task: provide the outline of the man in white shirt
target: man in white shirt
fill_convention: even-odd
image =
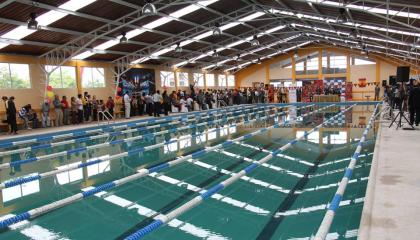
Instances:
[[[161,108],[161,104],[162,100],[163,100],[159,90],[157,90],[153,96],[154,108],[154,116],[156,117],[160,117]]]
[[[130,111],[131,106],[130,101],[131,99],[128,93],[126,92],[123,98],[124,102],[125,110],[125,118],[128,119],[130,118]]]

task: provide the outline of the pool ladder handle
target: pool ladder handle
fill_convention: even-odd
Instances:
[[[109,112],[108,110],[103,110],[105,111],[98,111],[97,116],[98,125],[102,124],[101,123],[100,117],[102,114],[103,120],[104,118],[109,126],[110,122],[114,122],[114,118],[113,117]]]

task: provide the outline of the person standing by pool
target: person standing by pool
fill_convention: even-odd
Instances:
[[[110,95],[109,97],[105,105],[105,106],[107,110],[110,114],[113,119],[114,113],[114,109],[115,105],[114,101]]]
[[[62,125],[63,123],[63,114],[62,105],[58,95],[55,95],[55,99],[53,100],[53,104],[55,111],[55,126],[58,127]]]
[[[78,124],[84,123],[83,122],[84,116],[84,110],[85,106],[83,104],[82,95],[80,94],[78,94],[78,97],[76,101],[77,108],[78,114]]]
[[[154,116],[156,117],[160,117],[161,105],[162,99],[162,95],[161,97],[160,92],[158,89],[153,96],[154,110]]]
[[[42,127],[45,128],[50,126],[49,120],[49,116],[50,106],[49,100],[45,100],[41,107],[42,121]]]
[[[16,135],[18,130],[17,127],[16,113],[16,109],[13,96],[11,96],[8,101],[7,104],[7,116],[8,122],[10,125],[10,133]]]
[[[63,113],[63,123],[64,125],[68,125],[69,123],[69,104],[67,100],[66,96],[63,96],[61,101]]]
[[[7,106],[8,98],[7,96],[3,96],[2,99],[4,103],[5,111],[5,116],[4,118],[6,119],[2,119],[2,123],[6,123],[8,125],[8,129],[7,132],[8,132],[10,128],[10,124],[8,123],[8,119],[7,115],[8,117],[7,111],[8,107]]]
[[[376,84],[375,89],[375,94],[374,101],[378,101],[379,99],[380,89],[379,84]]]
[[[131,99],[128,93],[127,91],[124,95],[123,101],[124,99],[125,113],[125,118],[128,119],[130,118],[130,112],[131,102],[130,104]]]

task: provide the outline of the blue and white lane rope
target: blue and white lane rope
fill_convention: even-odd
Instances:
[[[283,152],[295,144],[300,140],[306,137],[313,132],[317,130],[325,124],[348,111],[355,105],[353,105],[330,118],[314,128],[305,133],[304,135],[294,139],[285,145],[278,149],[273,151],[272,154],[268,155],[260,160],[256,161],[239,172],[238,172],[229,178],[212,187],[208,190],[206,192],[202,193],[191,200],[185,203],[179,207],[165,215],[163,213],[150,224],[144,227],[127,237],[126,240],[135,240],[140,239],[167,223],[178,216],[200,204],[205,200],[210,198],[213,195],[226,188],[230,185],[238,180],[252,171],[256,168],[270,160],[280,152]]]
[[[54,176],[59,173],[70,171],[76,169],[85,167],[103,162],[115,160],[124,157],[129,157],[138,154],[134,149],[127,152],[122,153],[113,155],[105,155],[100,157],[96,157],[85,162],[76,165],[65,167],[55,170],[26,177],[22,177],[9,181],[4,182],[0,184],[0,190],[5,188],[9,188],[15,186],[33,181],[43,179],[52,176]],[[223,127],[219,127],[209,131],[188,135],[182,136],[174,140],[170,140],[140,148],[145,150],[143,152],[149,151],[173,143],[187,139],[199,137],[206,133],[213,132],[220,130]],[[235,127],[239,126],[244,125],[246,121],[241,121],[241,122],[230,124],[226,127]],[[18,161],[16,162],[12,162],[13,166],[16,166],[16,163],[20,165],[25,164],[30,162],[25,162],[23,163]],[[251,121],[261,120],[268,118],[265,116],[261,117],[257,117]],[[155,136],[161,133],[158,132],[157,131],[150,136]],[[273,117],[282,113],[278,112],[273,114]],[[133,139],[125,139],[124,141],[128,140],[133,141]],[[166,129],[163,133],[169,133]],[[121,143],[122,141],[118,142]]]
[[[27,147],[11,150],[0,152],[0,156],[5,156],[13,154],[26,152],[36,150],[46,149],[70,144],[81,143],[89,141],[96,140],[103,138],[114,137],[126,134],[143,131],[166,126],[171,126],[175,124],[179,124],[184,123],[183,119],[159,124],[156,122],[161,122],[160,119],[152,119],[142,123],[150,124],[154,124],[149,126],[144,126],[140,128],[133,128],[121,131],[111,132],[105,133],[103,134],[86,137],[75,139],[68,140],[59,142],[49,143]],[[268,108],[272,106],[263,106],[259,107],[247,109],[243,109],[228,113],[223,114],[217,114],[202,116],[200,116],[197,118],[188,119],[187,122],[198,121],[216,116],[225,115],[230,115],[234,113],[255,110],[253,109]],[[172,118],[178,119],[178,117],[174,117]]]
[[[219,144],[193,153],[149,168],[142,168],[135,174],[103,184],[92,189],[91,190],[75,194],[71,196],[33,209],[19,214],[15,216],[0,221],[0,229],[4,229],[13,224],[26,220],[35,218],[38,216],[62,207],[91,196],[102,191],[105,191],[139,179],[152,173],[161,171],[184,162],[190,159],[196,159],[208,152],[224,147],[230,146],[235,142],[246,140],[256,135],[264,133],[270,129],[279,127],[282,124],[278,123],[274,125],[245,135],[237,138],[233,140],[229,140]],[[124,154],[137,154],[145,151],[145,148],[138,148],[121,154],[122,157],[127,156]],[[246,124],[254,122],[255,120],[245,121]],[[263,117],[267,119],[277,114]],[[285,111],[279,114],[284,115],[289,111]],[[311,113],[316,113],[320,110],[316,110]]]
[[[192,129],[193,128],[203,126],[207,126],[221,122],[227,122],[231,120],[247,116],[256,115],[261,113],[266,112],[272,111],[272,108],[267,110],[263,110],[247,114],[242,114],[235,116],[223,118],[217,120],[184,126],[179,128],[174,128],[152,133],[137,136],[124,139],[115,140],[108,142],[67,150],[51,154],[40,156],[36,156],[11,162],[8,162],[0,164],[0,170],[14,167],[34,162],[38,162],[47,160],[58,157],[72,155],[70,154],[80,153],[99,148],[112,146],[118,144],[131,142],[142,139],[159,135],[178,132],[182,130]],[[167,124],[162,124],[158,126],[161,127],[167,126]],[[308,105],[308,107],[313,105]]]
[[[198,116],[206,116],[215,112],[223,112],[239,109],[257,107],[254,105],[241,105],[237,106],[219,109],[215,109],[191,113],[181,114],[176,116],[172,116],[164,117],[157,119],[148,119],[150,120],[141,119],[124,124],[120,124],[113,126],[100,127],[96,129],[84,130],[77,130],[70,133],[55,135],[42,136],[30,139],[12,142],[8,142],[0,143],[0,148],[6,148],[23,145],[25,144],[40,143],[72,137],[80,137],[85,135],[99,133],[111,130],[126,129],[124,128],[137,127],[147,125],[153,123],[158,123],[167,121],[171,121],[175,119],[182,119],[187,117]]]
[[[377,104],[369,121],[366,127],[355,151],[351,159],[343,177],[333,198],[329,205],[328,209],[314,238],[314,240],[324,240],[328,233],[331,226],[336,213],[339,207],[339,205],[347,187],[348,183],[351,179],[354,168],[359,158],[362,147],[364,142],[371,127],[373,126],[375,118],[375,114],[380,104]]]

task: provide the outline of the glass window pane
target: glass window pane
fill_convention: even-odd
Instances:
[[[193,73],[193,77],[194,83],[196,87],[204,87],[204,75],[201,73]]]
[[[227,81],[228,87],[235,87],[235,76],[233,75],[228,75],[227,77],[228,83]]]
[[[76,86],[76,68],[74,67],[66,66],[62,66],[61,69],[62,87],[63,88],[75,88]]]
[[[189,86],[188,81],[188,73],[184,72],[177,72],[177,76],[178,86],[181,87],[187,87]]]
[[[218,75],[218,86],[221,87],[227,87],[227,80],[226,75]]]
[[[98,88],[105,87],[105,85],[104,68],[96,68],[86,67],[82,67],[82,86],[85,88]]]
[[[0,88],[2,89],[6,89],[11,88],[11,81],[10,77],[9,64],[7,63],[0,63]]]
[[[209,87],[214,87],[215,85],[215,78],[214,74],[206,74],[206,86]]]
[[[9,64],[10,68],[10,75],[11,87],[9,88],[15,89],[19,89],[30,88],[30,82],[29,65],[27,64]]]
[[[161,71],[160,73],[161,83],[161,87],[175,87],[175,79],[174,72],[165,71]]]

